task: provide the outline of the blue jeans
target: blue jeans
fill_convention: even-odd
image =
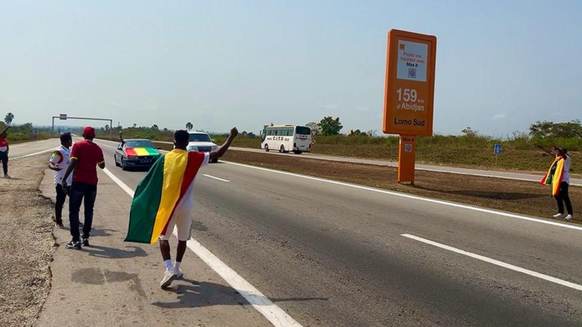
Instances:
[[[97,185],[93,185],[79,182],[73,182],[70,190],[69,199],[69,209],[70,231],[73,241],[76,242],[80,241],[79,222],[79,213],[82,201],[84,204],[84,217],[85,217],[83,229],[83,238],[89,238],[93,217],[93,212],[97,191]]]
[[[2,166],[4,175],[6,175],[8,172],[8,154],[9,153],[0,151],[0,161],[2,162]]]

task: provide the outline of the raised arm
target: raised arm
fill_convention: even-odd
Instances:
[[[538,148],[547,153],[550,155],[555,155],[555,154],[543,147],[539,145],[536,145]],[[555,147],[554,148],[555,150]]]
[[[210,153],[210,159],[212,160],[217,159],[223,156],[226,152],[230,146],[235,137],[238,135],[238,131],[236,127],[235,127],[231,129],[230,134],[225,143],[220,147],[219,147],[217,151],[213,152]]]

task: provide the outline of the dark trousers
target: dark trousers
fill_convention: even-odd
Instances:
[[[56,194],[57,194],[55,206],[55,220],[58,224],[62,224],[62,211],[66,198],[66,194],[63,190],[61,185],[57,185],[56,188]],[[68,189],[69,189],[70,192],[70,186]]]
[[[558,207],[558,212],[562,214],[564,213],[564,202],[569,215],[570,214],[573,215],[573,211],[570,199],[568,194],[568,190],[569,184],[565,182],[560,183],[560,189],[558,195],[555,197],[557,201]]]
[[[89,238],[93,217],[93,212],[97,191],[97,186],[85,183],[73,182],[70,190],[69,209],[70,231],[74,242],[80,241],[79,222],[79,214],[81,203],[84,203],[84,217],[85,217],[83,229],[83,238]]]
[[[5,175],[8,173],[8,154],[5,152],[0,151],[0,160],[2,163],[4,176]]]

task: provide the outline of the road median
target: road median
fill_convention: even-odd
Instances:
[[[225,155],[224,160],[334,180],[356,184],[403,192],[423,196],[516,213],[548,218],[556,213],[556,202],[550,195],[550,188],[536,183],[495,178],[422,171],[417,171],[415,185],[404,185],[396,183],[396,168],[350,163],[321,161],[310,159],[306,159],[291,155],[287,156],[267,156],[263,154],[238,151],[230,151]],[[581,223],[576,213],[582,206],[582,188],[570,188],[570,195],[575,211],[575,218],[572,222]]]

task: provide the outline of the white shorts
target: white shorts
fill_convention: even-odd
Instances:
[[[178,241],[188,241],[191,235],[192,217],[191,213],[174,213],[174,215],[168,224],[165,235],[162,234],[160,237],[161,240],[169,240],[173,232],[175,226],[177,227]]]

